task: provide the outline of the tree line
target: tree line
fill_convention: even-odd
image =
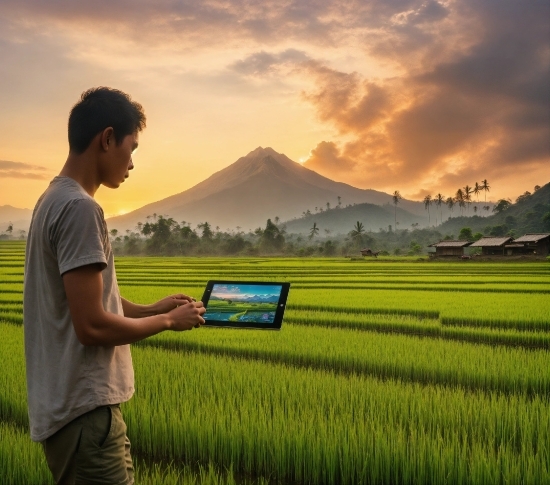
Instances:
[[[428,245],[445,237],[453,239],[454,235],[445,235],[432,228],[418,228],[395,230],[390,226],[377,232],[366,231],[363,224],[359,221],[345,234],[320,236],[319,228],[315,222],[307,234],[288,234],[284,226],[267,219],[265,226],[246,233],[242,231],[223,231],[207,222],[200,223],[194,229],[186,221],[178,222],[167,216],[154,216],[144,223],[138,223],[134,231],[127,231],[121,234],[116,228],[109,231],[115,253],[127,255],[198,256],[271,256],[275,255],[304,257],[311,256],[358,256],[361,249],[367,247],[380,251],[382,255],[421,255]]]

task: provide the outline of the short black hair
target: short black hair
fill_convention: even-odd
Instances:
[[[133,101],[130,96],[121,91],[106,87],[96,87],[83,92],[79,102],[73,106],[69,116],[68,125],[68,132],[69,148],[71,152],[81,154],[88,148],[94,137],[108,127],[113,127],[115,141],[119,145],[126,136],[142,130],[146,125],[146,118],[141,104]]]

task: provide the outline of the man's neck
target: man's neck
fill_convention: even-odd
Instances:
[[[87,151],[82,154],[69,153],[68,157],[59,175],[68,177],[74,179],[92,198],[100,185],[96,162]]]

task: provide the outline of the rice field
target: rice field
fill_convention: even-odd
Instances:
[[[136,378],[136,396],[123,406],[136,466],[136,483],[217,485],[340,484],[550,484],[550,263],[429,262],[333,259],[193,258],[159,258],[127,257],[117,259],[117,272],[123,297],[141,303],[150,303],[170,293],[183,292],[199,299],[208,279],[287,281],[292,284],[283,326],[280,332],[203,328],[183,333],[165,332],[132,346]],[[3,362],[0,380],[0,473],[11,484],[51,484],[40,446],[29,441],[27,420],[22,321],[23,242],[0,242],[0,358]]]

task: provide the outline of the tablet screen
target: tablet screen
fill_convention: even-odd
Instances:
[[[204,316],[206,324],[247,328],[280,328],[289,287],[289,283],[239,282],[231,282],[211,281],[207,286],[203,300],[207,310]]]

